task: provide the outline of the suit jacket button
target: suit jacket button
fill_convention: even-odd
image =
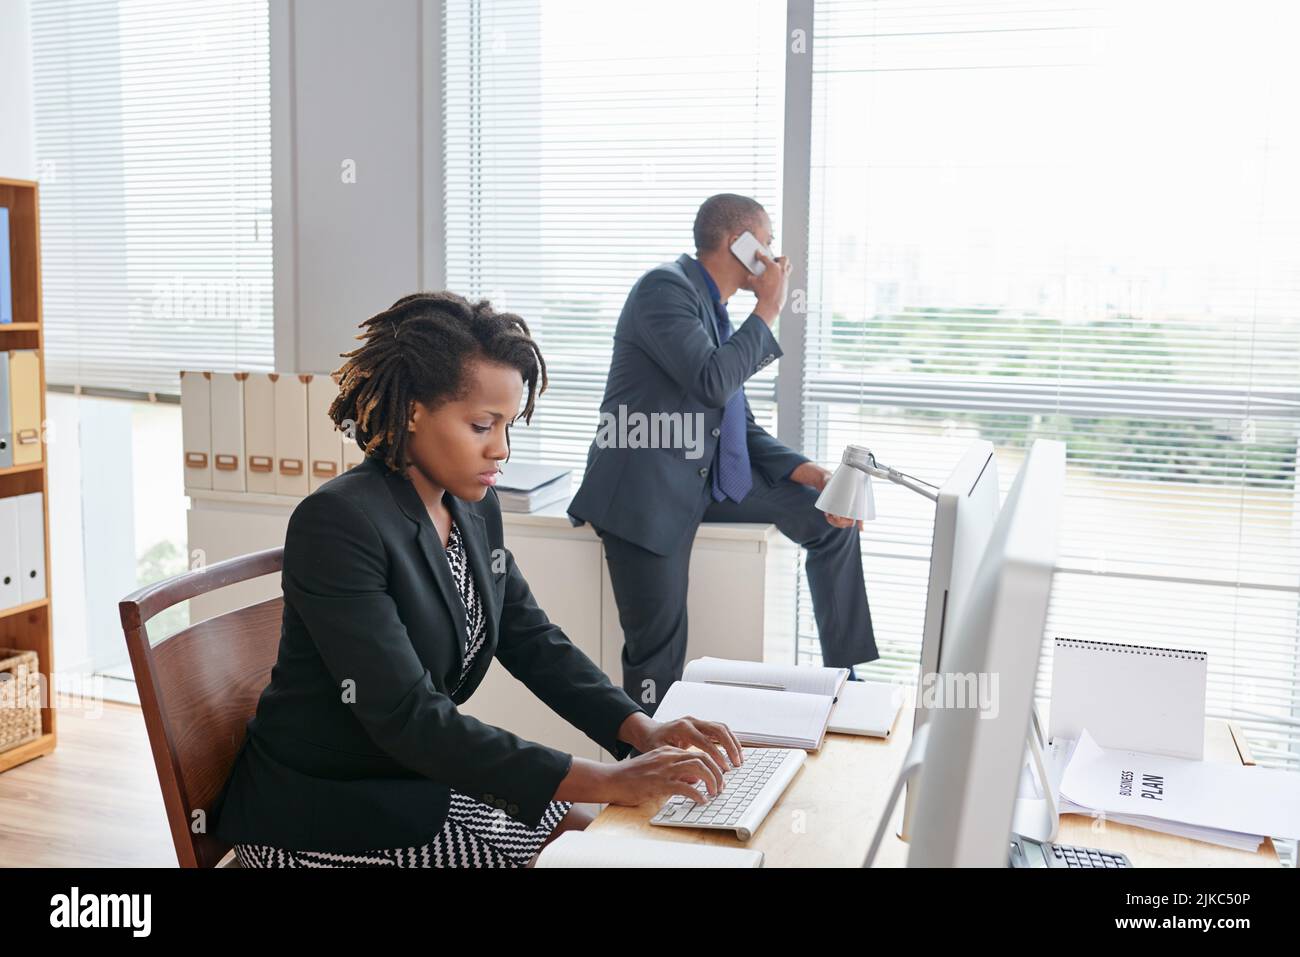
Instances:
[[[711,434],[714,438],[720,436],[720,428],[715,427],[711,430]]]
[[[512,803],[508,805],[506,811],[512,816],[518,813],[519,809],[517,804]]]
[[[489,804],[493,803],[494,799],[494,795],[490,793],[485,793],[482,798],[484,802]]]
[[[495,802],[495,806],[499,809],[505,810],[506,806],[506,802],[505,799],[499,798]]]
[[[700,477],[704,477],[707,475],[708,471],[707,467],[703,467],[698,470],[698,474]]]

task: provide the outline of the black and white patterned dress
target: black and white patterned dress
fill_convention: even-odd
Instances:
[[[406,848],[378,849],[358,854],[286,849],[256,844],[237,844],[233,847],[241,866],[255,868],[280,867],[521,867],[528,863],[571,807],[573,802],[551,800],[537,828],[530,828],[515,818],[452,788],[449,811],[442,830],[431,843]],[[459,529],[453,520],[445,550],[460,598],[466,609],[469,636],[457,689],[463,682],[485,639],[485,616]]]

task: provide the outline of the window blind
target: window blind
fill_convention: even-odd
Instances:
[[[697,208],[709,195],[725,191],[752,195],[769,210],[779,247],[784,68],[783,50],[784,4],[773,1],[693,3],[671,0],[651,6],[566,0],[448,0],[444,5],[444,74],[446,270],[448,288],[516,312],[528,322],[546,358],[551,384],[529,425],[512,432],[512,455],[582,469],[598,423],[616,321],[629,289],[642,272],[694,249],[691,228]],[[755,419],[775,432],[774,364],[747,383]],[[753,309],[753,296],[741,291],[728,305],[737,324]]]
[[[198,368],[217,371],[273,369],[268,0],[217,0],[203,4],[178,4],[162,0],[31,0],[37,168],[41,189],[42,259],[47,377],[50,384],[142,393],[179,394],[179,369]]]
[[[814,50],[809,309],[803,417],[809,453],[830,466],[849,441],[870,445],[883,462],[939,484],[973,438],[994,442],[1004,496],[1030,442],[1039,437],[1062,439],[1069,453],[1062,549],[1040,669],[1039,697],[1049,694],[1053,635],[1201,649],[1209,654],[1207,711],[1243,725],[1261,764],[1300,768],[1298,731],[1282,723],[1300,708],[1297,628],[1300,592],[1300,492],[1295,485],[1300,398],[1300,127],[1289,93],[1300,86],[1300,64],[1285,45],[1297,27],[1295,11],[1271,4],[984,2],[818,2]],[[863,533],[863,552],[882,658],[866,670],[877,677],[916,674],[934,506],[903,488],[876,482],[879,518]],[[805,588],[801,595],[801,654],[816,660],[815,628]]]

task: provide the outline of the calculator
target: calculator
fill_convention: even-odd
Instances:
[[[1016,868],[1132,868],[1130,860],[1123,853],[1088,847],[1051,843],[1041,843],[1025,838],[1013,835],[1009,852],[1009,866]]]

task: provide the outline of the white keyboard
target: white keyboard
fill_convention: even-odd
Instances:
[[[795,748],[742,748],[743,764],[723,773],[723,788],[710,800],[703,782],[694,786],[706,799],[704,803],[697,803],[682,795],[673,795],[649,822],[653,825],[734,830],[741,841],[748,841],[808,757],[804,750]]]

